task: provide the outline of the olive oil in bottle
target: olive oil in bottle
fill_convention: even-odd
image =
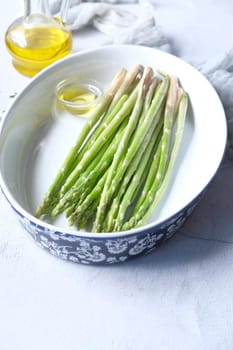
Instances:
[[[24,0],[25,7],[24,10],[24,16],[17,19],[9,26],[5,34],[5,43],[8,50],[12,57],[12,62],[15,68],[21,73],[28,76],[32,76],[39,72],[40,70],[70,53],[72,49],[72,33],[64,24],[67,10],[69,5],[69,0],[61,0],[61,14],[57,17],[52,17],[49,11],[48,0],[40,0],[36,2],[33,0]]]
[[[5,36],[5,43],[12,57],[12,62],[15,68],[21,73],[28,76],[33,76],[45,67],[59,59],[62,58],[70,53],[72,48],[72,37],[71,32],[66,29],[63,25],[54,20],[53,23],[45,23],[44,22],[31,25],[28,23],[23,23],[19,21],[9,28]]]

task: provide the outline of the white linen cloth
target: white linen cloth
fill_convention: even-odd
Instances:
[[[172,45],[158,24],[156,14],[156,0],[109,0],[102,2],[91,1],[87,2],[79,0],[70,0],[70,2],[66,17],[67,26],[74,31],[85,27],[91,25],[99,31],[105,34],[107,38],[105,44],[134,44],[155,47],[173,54]],[[218,58],[218,62],[189,62],[198,69],[205,75],[215,88],[220,97],[224,107],[228,124],[228,142],[227,153],[229,157],[233,159],[233,48],[230,52],[224,53],[222,57]],[[50,0],[50,10],[54,14],[58,13],[61,7],[62,0]],[[188,0],[187,6],[191,5],[192,0]]]

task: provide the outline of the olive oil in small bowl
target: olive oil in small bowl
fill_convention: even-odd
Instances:
[[[84,116],[90,112],[97,104],[102,96],[103,93],[101,88],[98,83],[93,80],[82,81],[75,78],[67,79],[62,81],[56,86],[55,91],[55,96],[57,108],[61,108],[66,110],[72,113],[77,115]]]

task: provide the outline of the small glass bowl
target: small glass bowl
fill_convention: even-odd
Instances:
[[[103,94],[103,90],[95,80],[81,80],[77,78],[68,78],[58,83],[55,89],[55,96],[56,100],[61,108],[67,110],[73,114],[84,115],[91,111],[97,104],[101,98]]]

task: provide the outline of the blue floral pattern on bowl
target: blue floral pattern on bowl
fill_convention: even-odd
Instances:
[[[185,221],[199,201],[201,194],[187,207],[182,210],[172,217],[161,224],[139,232],[135,234],[123,233],[121,237],[111,238],[102,235],[95,238],[88,238],[77,234],[65,233],[47,228],[39,225],[23,216],[14,209],[19,216],[19,220],[24,228],[32,237],[39,246],[45,249],[55,256],[73,262],[85,264],[110,264],[122,262],[135,257],[151,252],[163,242],[172,237],[174,233],[178,230]]]

